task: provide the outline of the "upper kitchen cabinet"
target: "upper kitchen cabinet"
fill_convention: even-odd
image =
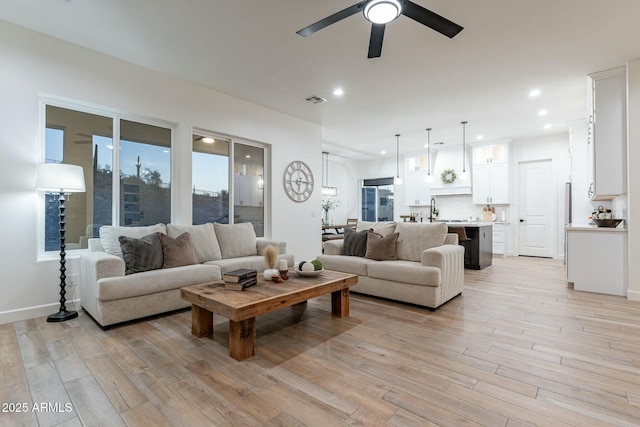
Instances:
[[[508,153],[509,145],[508,141],[503,141],[473,146],[473,195],[472,199],[474,204],[510,204],[509,191],[509,174]]]
[[[590,182],[587,195],[594,200],[609,200],[626,193],[626,66],[588,75],[591,89],[588,94],[588,108],[590,112],[588,140],[589,150],[589,166]]]
[[[405,204],[408,206],[420,206],[429,205],[431,196],[430,187],[430,183],[426,180],[430,170],[429,157],[426,152],[405,153]],[[432,157],[434,157],[434,151],[431,150]]]

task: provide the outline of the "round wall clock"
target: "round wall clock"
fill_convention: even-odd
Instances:
[[[311,196],[314,186],[314,180],[312,172],[309,166],[305,163],[301,161],[292,161],[286,168],[284,175],[283,183],[285,191],[289,198],[296,202],[304,202]]]

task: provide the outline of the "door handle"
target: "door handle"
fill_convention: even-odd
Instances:
[[[520,219],[519,222],[523,223],[526,221],[524,219]]]

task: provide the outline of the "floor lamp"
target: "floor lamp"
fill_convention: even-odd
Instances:
[[[83,171],[81,166],[67,164],[53,163],[43,163],[38,166],[36,182],[36,189],[47,193],[58,194],[59,208],[60,260],[60,307],[58,312],[48,316],[47,322],[60,322],[75,318],[79,314],[75,311],[70,311],[66,309],[65,286],[66,288],[65,231],[65,209],[66,195],[73,192],[86,192]]]

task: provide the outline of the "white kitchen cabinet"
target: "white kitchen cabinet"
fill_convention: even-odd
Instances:
[[[411,174],[407,174],[405,178],[405,204],[408,206],[422,206],[429,205],[431,196],[430,189],[430,184],[426,180],[427,173],[415,173]]]
[[[493,237],[492,241],[493,247],[493,252],[494,256],[504,256],[508,254],[508,249],[509,225],[506,223],[493,223]]]
[[[429,155],[425,152],[405,153],[405,185],[404,187],[405,201],[406,206],[422,206],[429,205],[431,196],[430,188],[431,184],[427,180],[429,169]]]
[[[474,204],[510,204],[509,191],[508,142],[502,142],[476,146],[473,147],[473,195],[472,199]]]
[[[508,148],[507,143],[497,143],[478,146],[474,146],[473,151],[473,165],[478,165],[507,162],[507,152]]]
[[[473,166],[473,195],[472,199],[474,204],[509,204],[508,171],[508,163],[492,163]]]
[[[567,240],[567,252],[566,256],[568,281],[574,283],[574,290],[593,292],[613,295],[626,296],[627,292],[627,249],[628,241],[627,230],[618,228],[614,229],[583,227],[574,227],[568,226],[566,230]]]
[[[595,200],[609,200],[626,193],[626,67],[620,67],[615,69],[589,75],[592,89],[589,94],[589,104],[591,112],[589,119],[589,162],[590,184],[587,190],[589,197]]]

